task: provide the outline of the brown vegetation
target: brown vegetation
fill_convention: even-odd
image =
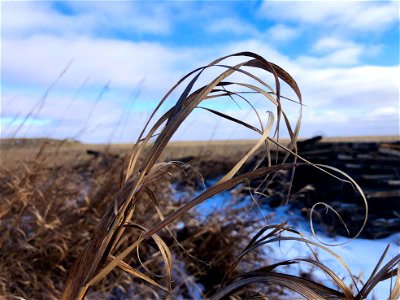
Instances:
[[[306,239],[284,223],[264,226],[260,221],[243,219],[242,214],[246,209],[228,209],[201,221],[190,213],[190,209],[218,193],[229,190],[241,183],[248,183],[261,177],[265,183],[279,170],[292,170],[301,163],[309,163],[297,154],[297,141],[300,125],[300,119],[292,126],[285,113],[283,101],[295,101],[302,107],[300,90],[292,77],[278,66],[253,53],[243,52],[219,59],[190,73],[177,83],[161,102],[155,111],[184,80],[191,80],[183,90],[180,98],[149,130],[146,126],[127,158],[117,154],[91,152],[92,159],[80,152],[80,159],[60,147],[50,155],[45,154],[48,149],[46,144],[36,152],[33,160],[26,162],[26,157],[17,158],[25,163],[3,168],[0,176],[1,198],[0,258],[3,263],[0,270],[0,293],[7,298],[48,299],[56,298],[69,299],[103,299],[108,294],[115,298],[197,298],[210,297],[214,299],[229,297],[240,298],[278,296],[287,289],[309,299],[361,299],[369,295],[378,282],[393,277],[397,278],[389,299],[396,299],[400,292],[397,265],[400,260],[400,254],[382,267],[380,261],[374,272],[358,291],[352,290],[316,257],[291,259],[270,263],[259,248],[266,247],[273,249],[276,242],[288,240],[315,245],[335,256],[329,248]],[[236,162],[225,170],[225,175],[215,184],[188,201],[177,202],[171,193],[170,178],[179,178],[181,172],[197,174],[196,170],[184,163],[162,161],[167,157],[164,151],[173,135],[189,114],[204,100],[219,97],[240,97],[251,106],[251,102],[245,98],[247,90],[263,95],[266,101],[274,105],[278,125],[282,119],[291,139],[284,145],[269,137],[274,123],[274,113],[268,113],[268,120],[258,128],[208,108],[209,113],[229,120],[260,134],[260,139],[240,153]],[[309,277],[290,275],[276,271],[277,267],[289,264],[311,264],[320,269],[332,280],[334,287],[328,287]],[[216,68],[223,71],[207,85],[195,88],[199,77],[210,68]],[[243,171],[245,164],[258,151],[264,151],[267,164]],[[279,164],[274,164],[270,142],[286,152]],[[364,200],[363,193],[357,184],[345,174],[331,175],[355,188]],[[281,96],[280,87],[284,82],[291,88],[298,99],[292,100]],[[274,89],[248,70],[256,70],[271,76],[275,85]],[[230,67],[224,61],[232,57],[243,59],[241,63]],[[227,79],[234,73],[244,76],[246,81],[232,82]],[[324,166],[312,165],[323,173],[333,173],[338,170]],[[277,136],[282,129],[276,127]],[[74,144],[69,149],[82,146]],[[9,160],[2,153],[2,160]],[[150,143],[155,134],[157,139]],[[360,284],[352,277],[354,284]]]

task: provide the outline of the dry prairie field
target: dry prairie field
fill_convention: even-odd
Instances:
[[[0,145],[1,167],[8,168],[23,162],[28,162],[34,160],[40,149],[44,146],[44,151],[49,160],[53,159],[53,163],[68,164],[69,162],[87,158],[86,150],[92,150],[102,152],[108,152],[119,155],[127,155],[133,146],[132,144],[83,144],[77,141],[65,140],[55,140],[42,138],[44,139],[2,139]],[[162,155],[162,159],[175,158],[182,158],[190,156],[201,156],[206,158],[208,156],[217,156],[225,159],[231,157],[233,161],[242,155],[256,142],[253,140],[223,140],[219,141],[188,141],[170,142]],[[370,142],[375,143],[393,143],[400,139],[395,136],[360,136],[358,137],[348,137],[326,138],[322,139],[320,143],[366,143]],[[288,139],[282,139],[282,143],[287,143]]]
[[[230,56],[221,58],[187,75],[191,79],[176,102],[157,120],[144,128],[135,145],[91,145],[69,140],[35,139],[1,139],[0,197],[0,297],[6,299],[296,299],[398,299],[400,292],[398,238],[400,214],[399,191],[400,145],[398,137],[363,137],[331,140],[318,137],[305,140],[299,139],[300,119],[289,122],[283,99],[302,107],[301,93],[295,80],[280,67],[251,52],[242,52],[232,55],[245,61],[233,66],[222,65],[222,72],[208,84],[194,88],[199,77],[205,69],[217,66]],[[237,141],[171,142],[173,135],[188,116],[204,100],[239,96],[255,110],[244,87],[262,96],[276,108],[275,113],[268,111],[266,123],[260,120],[260,128],[210,108],[204,108],[217,117],[223,118],[259,134],[259,140]],[[245,67],[272,76],[275,88],[269,86]],[[291,89],[298,100],[280,97],[280,83]],[[279,130],[273,128],[275,118],[291,139],[278,139]],[[226,81],[235,72],[247,77],[245,83]],[[169,93],[155,110],[159,109]]]

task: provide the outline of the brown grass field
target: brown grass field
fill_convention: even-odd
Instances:
[[[1,168],[8,168],[19,163],[24,162],[33,161],[43,145],[45,153],[53,163],[67,164],[74,160],[86,159],[86,150],[90,149],[95,151],[106,152],[121,155],[127,154],[132,148],[133,144],[85,144],[68,140],[64,141],[47,139],[4,139],[0,140],[0,146]],[[215,156],[221,158],[231,158],[234,160],[240,157],[255,144],[255,140],[216,140],[211,141],[186,141],[170,142],[162,155],[161,159],[175,159],[190,156],[202,156],[200,157]],[[354,137],[343,137],[323,138],[321,142],[325,143],[342,142],[377,142],[381,143],[398,141],[400,137],[392,136],[356,136]],[[282,139],[281,142],[286,145],[289,139]]]

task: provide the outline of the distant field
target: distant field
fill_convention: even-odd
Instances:
[[[55,159],[55,163],[58,165],[87,158],[86,149],[104,152],[110,152],[116,154],[126,154],[131,148],[133,144],[113,144],[109,145],[103,144],[85,144],[74,141],[66,140],[65,141],[50,139],[0,139],[0,146],[1,167],[9,167],[18,162],[30,161],[34,160],[41,148],[45,153],[48,159]],[[235,157],[240,155],[247,151],[256,142],[252,140],[219,140],[215,141],[183,141],[171,142],[167,147],[161,159],[177,159],[189,156],[216,157]],[[399,137],[393,136],[363,136],[359,137],[345,137],[323,138],[321,142],[393,142],[399,140]],[[279,141],[286,144],[288,139],[283,139]]]

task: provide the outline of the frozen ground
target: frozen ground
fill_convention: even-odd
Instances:
[[[392,258],[400,253],[400,235],[393,235],[383,239],[371,240],[358,238],[354,240],[345,237],[339,236],[333,238],[318,232],[317,236],[319,240],[325,243],[339,245],[337,246],[330,246],[329,249],[339,255],[352,271],[355,278],[360,278],[363,283],[367,280],[375,267],[388,244],[392,244],[382,266]],[[296,229],[300,231],[308,239],[317,242],[311,232],[309,222],[303,218],[295,216],[292,211],[290,212],[284,207],[276,209],[276,215],[268,222],[275,223],[279,223],[285,219]],[[287,258],[304,257],[312,255],[310,250],[305,243],[301,243],[289,241],[284,241],[279,245],[280,253],[275,253],[275,255],[281,258]],[[342,264],[333,256],[329,253],[321,249],[317,249],[318,256],[319,260],[329,267],[332,270],[349,286],[351,285],[351,277]],[[391,281],[387,280],[378,285],[367,299],[388,299],[390,291]],[[319,278],[325,285],[330,283],[321,272]],[[297,271],[297,267],[289,266],[286,271],[292,272]],[[313,272],[317,277],[319,272]],[[359,282],[357,287],[362,288]],[[306,272],[309,270],[301,270]]]
[[[318,232],[317,236],[319,240],[329,244],[334,244],[339,246],[328,247],[334,252],[342,258],[352,272],[354,277],[360,279],[363,283],[368,279],[388,244],[392,244],[382,266],[396,255],[400,253],[400,235],[393,235],[383,239],[371,240],[358,238],[352,241],[348,238],[340,236],[330,237],[323,232]],[[280,207],[273,210],[269,208],[260,210],[254,206],[252,212],[259,210],[259,216],[265,215],[266,219],[269,224],[279,224],[285,221],[303,234],[308,239],[317,242],[311,232],[309,222],[301,216],[300,211],[289,210],[288,207]],[[311,257],[312,253],[306,244],[290,241],[282,241],[275,249],[272,254],[267,248],[266,251],[269,257],[273,257],[279,260],[303,257]],[[352,286],[353,291],[356,292],[356,288],[352,284],[351,277],[342,264],[333,256],[327,252],[317,248],[318,259],[336,273],[348,286]],[[204,218],[211,213],[217,211],[221,211],[229,202],[232,197],[231,192],[226,192],[209,199],[200,205],[196,209],[200,215]],[[368,299],[386,299],[389,297],[390,287],[395,283],[387,280],[378,285],[368,297]],[[300,272],[311,272],[310,268],[302,266],[300,270],[298,265],[291,265],[286,267],[281,267],[281,271],[293,274],[297,274]],[[332,286],[326,276],[319,271],[314,269],[312,274],[318,277],[324,284]],[[249,205],[249,201],[242,201],[237,205]],[[182,192],[177,192],[177,197],[183,197]],[[362,285],[358,281],[357,285],[360,289]],[[337,245],[347,242],[349,242],[343,245]]]

